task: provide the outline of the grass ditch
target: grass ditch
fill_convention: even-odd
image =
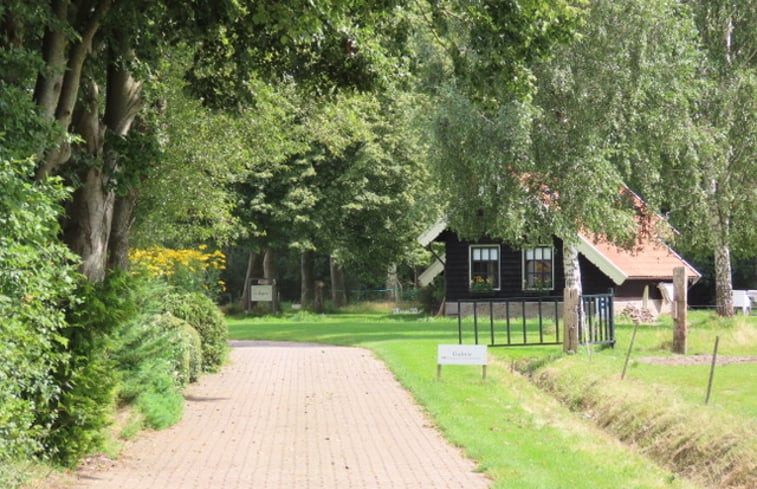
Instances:
[[[515,368],[541,389],[559,400],[570,409],[591,420],[598,426],[675,473],[706,486],[728,489],[747,489],[757,487],[757,422],[753,416],[754,398],[754,376],[757,364],[730,365],[716,369],[715,380],[719,402],[708,406],[704,406],[704,392],[709,366],[695,365],[646,365],[636,360],[643,355],[671,356],[666,349],[668,336],[672,335],[672,329],[665,322],[656,326],[643,326],[639,331],[640,347],[634,352],[631,373],[624,382],[619,380],[630,327],[621,327],[618,349],[594,351],[591,357],[583,352],[573,356],[521,358],[514,361]],[[755,354],[755,320],[738,318],[728,322],[697,313],[692,320],[694,327],[690,333],[691,353],[704,353],[716,334],[725,342],[725,354]]]

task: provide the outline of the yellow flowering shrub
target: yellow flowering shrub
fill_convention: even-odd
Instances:
[[[129,255],[130,261],[133,267],[145,270],[152,276],[166,281],[170,284],[188,291],[197,292],[202,292],[213,297],[225,291],[225,284],[220,278],[221,271],[226,268],[226,256],[220,250],[209,251],[206,245],[200,245],[195,249],[174,249],[155,246],[144,249],[131,249]]]

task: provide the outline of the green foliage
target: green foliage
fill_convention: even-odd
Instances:
[[[122,401],[131,401],[138,395],[132,391],[134,387],[139,388],[141,381],[128,378],[130,372],[140,371],[145,363],[159,358],[168,361],[169,367],[167,371],[174,376],[176,384],[180,387],[197,380],[202,369],[201,347],[199,334],[188,323],[169,314],[160,314],[151,316],[141,316],[120,331],[115,340],[118,345],[114,358],[125,382],[129,387],[122,389],[119,395]]]
[[[45,440],[46,452],[57,462],[67,466],[74,466],[82,456],[100,447],[103,440],[103,430],[108,424],[113,405],[117,381],[114,362],[112,356],[111,335],[122,325],[134,317],[137,312],[130,290],[133,280],[125,273],[114,273],[102,284],[92,284],[82,277],[75,295],[76,299],[68,306],[67,313],[68,326],[60,332],[66,343],[64,350],[69,356],[68,361],[55,372],[55,384],[61,386],[61,393],[58,401],[49,405],[49,413],[42,409],[36,413],[41,423],[52,421],[50,432]]]
[[[184,398],[180,392],[171,381],[170,377],[166,376],[158,376],[151,379],[151,388],[138,396],[136,400],[136,405],[144,415],[144,423],[149,427],[153,429],[162,429],[172,425],[179,421],[183,413],[184,403]]]
[[[428,314],[435,314],[439,309],[440,305],[444,299],[444,281],[439,278],[421,289],[418,294],[418,301],[424,311]]]
[[[133,404],[140,411],[143,424],[155,429],[161,429],[178,421],[183,411],[182,388],[188,383],[197,380],[202,368],[201,347],[199,333],[185,321],[163,312],[162,298],[171,292],[164,283],[145,276],[131,277],[131,289],[132,300],[139,309],[139,314],[121,325],[113,335],[111,356],[118,376],[117,396],[120,403]],[[136,429],[136,424],[129,429]]]
[[[173,293],[164,297],[161,304],[165,311],[189,323],[200,335],[202,347],[202,368],[206,371],[215,371],[225,360],[228,348],[227,344],[228,336],[227,326],[223,315],[211,299],[201,293]]]
[[[66,348],[68,340],[62,332],[67,323],[61,307],[74,291],[75,279],[71,253],[57,241],[59,202],[67,194],[58,181],[52,180],[39,184],[32,183],[30,177],[33,171],[33,161],[9,159],[9,153],[23,152],[28,149],[7,144],[0,132],[0,230],[0,301],[0,359],[0,464],[9,459],[24,459],[42,448],[41,442],[57,416],[48,406],[57,402],[61,394],[61,386],[55,382],[53,372],[64,367],[70,359]],[[40,412],[48,414],[44,419],[34,415]],[[7,101],[0,99],[0,107]]]
[[[437,34],[438,43],[451,61],[452,75],[467,98],[473,100],[488,111],[495,111],[514,97],[525,98],[532,93],[534,87],[533,64],[542,58],[550,57],[555,46],[575,38],[576,27],[583,21],[583,1],[561,1],[547,2],[534,0],[515,2],[509,1],[487,0],[473,3],[463,0],[447,0],[429,3],[422,8],[424,18]]]
[[[237,108],[234,112],[213,111],[203,106],[201,102],[188,96],[183,75],[193,51],[181,44],[161,66],[157,82],[166,107],[161,128],[162,158],[142,184],[135,217],[134,242],[143,247],[171,242],[174,246],[191,246],[211,239],[220,244],[241,234],[237,219],[232,213],[236,198],[230,191],[230,186],[251,171],[264,175],[275,170],[282,158],[301,147],[298,136],[292,131],[297,110],[281,92],[257,80],[250,80],[248,86],[255,94],[255,106]]]

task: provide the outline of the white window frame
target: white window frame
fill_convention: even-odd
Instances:
[[[521,268],[522,274],[522,290],[554,290],[555,286],[555,251],[552,245],[541,244],[527,247],[522,249],[522,264]],[[542,258],[538,258],[538,260],[546,261],[548,259],[551,261],[550,270],[551,274],[549,287],[539,287],[529,286],[528,280],[528,276],[526,268],[527,254],[529,251],[536,252],[537,249],[542,254]],[[543,258],[543,251],[549,249],[549,258]]]
[[[468,255],[469,261],[469,290],[472,284],[474,276],[473,271],[473,259],[474,249],[496,249],[497,253],[496,278],[497,286],[491,289],[497,291],[501,290],[501,265],[502,261],[501,256],[501,247],[497,244],[477,244],[475,245],[469,245]],[[492,259],[487,261],[493,261]]]

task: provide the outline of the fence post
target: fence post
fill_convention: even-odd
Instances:
[[[717,361],[717,355],[719,340],[719,336],[716,336],[714,348],[712,357],[711,366],[709,377],[707,390],[705,402],[706,406],[709,403],[713,381],[714,373]]]
[[[686,271],[685,267],[676,267],[673,271],[674,295],[673,314],[674,324],[673,343],[672,352],[686,355],[687,347],[687,288]]]

